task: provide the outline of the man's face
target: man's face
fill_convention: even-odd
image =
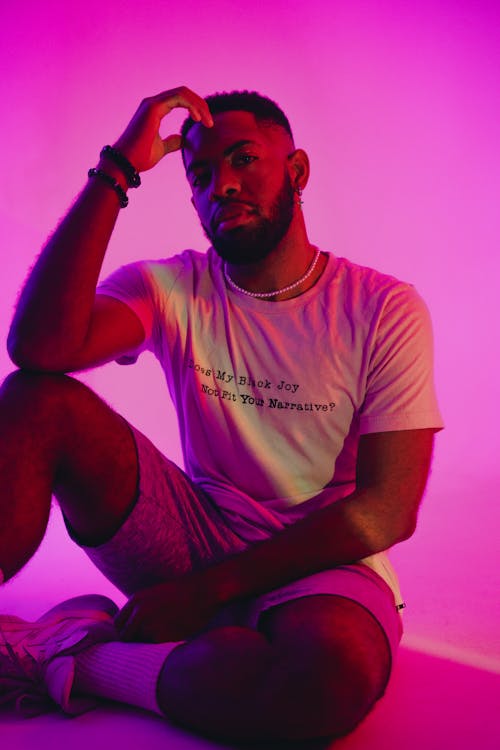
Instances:
[[[192,190],[192,199],[205,233],[218,254],[231,264],[242,265],[255,263],[267,257],[287,233],[294,215],[294,191],[288,167],[288,156],[293,150],[293,143],[284,129],[278,126],[259,125],[252,114],[244,111],[233,111],[215,115],[213,128],[208,129],[197,123],[188,133],[184,146],[184,156],[187,176]]]

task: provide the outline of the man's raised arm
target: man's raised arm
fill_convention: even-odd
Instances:
[[[135,314],[121,302],[96,294],[96,286],[104,257],[120,208],[120,197],[128,188],[126,171],[107,155],[103,155],[97,166],[99,173],[91,178],[65,217],[47,242],[36,262],[22,290],[8,336],[8,351],[14,363],[23,368],[48,372],[65,372],[87,368],[112,359],[140,344],[144,336],[142,326]],[[151,169],[168,153],[180,149],[180,135],[171,135],[164,139],[159,134],[160,123],[173,108],[179,107],[187,109],[191,117],[209,127],[213,124],[206,102],[196,94],[185,87],[180,87],[143,100],[127,128],[114,147],[139,173]]]

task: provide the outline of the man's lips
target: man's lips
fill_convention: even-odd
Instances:
[[[243,203],[232,203],[221,206],[217,211],[212,221],[212,225],[215,230],[223,224],[228,224],[233,223],[233,220],[239,220],[242,216],[246,216],[253,213],[256,213],[255,208],[249,204]]]

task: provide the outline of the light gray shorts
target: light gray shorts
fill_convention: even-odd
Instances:
[[[207,567],[245,550],[249,546],[231,528],[227,520],[209,496],[192,482],[182,470],[164,456],[142,433],[131,427],[135,439],[139,466],[139,484],[137,501],[122,526],[112,539],[97,547],[82,547],[87,555],[109,580],[128,596],[141,589]],[[338,595],[357,602],[375,617],[386,635],[393,659],[402,634],[401,618],[396,609],[393,593],[382,578],[362,563],[336,567],[300,579],[262,595],[224,607],[221,618],[224,624],[236,624],[256,628],[260,615],[267,609],[297,598],[320,594]]]

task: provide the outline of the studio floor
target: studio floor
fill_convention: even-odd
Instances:
[[[414,651],[402,646],[392,681],[385,695],[367,718],[350,736],[334,742],[325,741],[295,745],[296,750],[397,750],[497,750],[500,745],[500,677],[491,673]],[[199,738],[172,725],[158,717],[117,705],[110,704],[75,719],[53,714],[26,720],[5,709],[0,712],[0,735],[2,748],[14,748],[18,750],[35,750],[47,748],[68,748],[72,750],[108,750],[116,743],[120,750],[145,747],[149,750],[199,750],[236,747]],[[245,746],[250,750],[271,750],[282,746],[275,744]]]

